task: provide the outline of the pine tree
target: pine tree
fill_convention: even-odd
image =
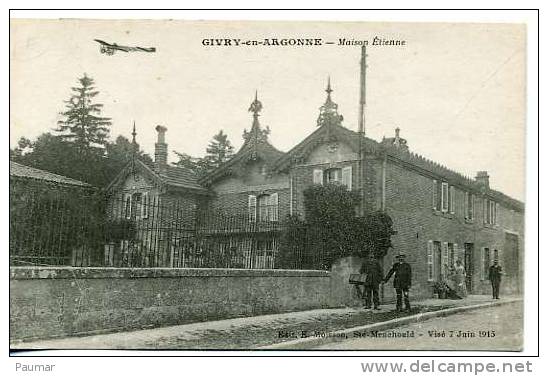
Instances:
[[[94,150],[101,150],[106,146],[111,124],[110,118],[100,116],[103,104],[93,103],[94,98],[99,93],[95,88],[93,79],[84,74],[84,77],[78,79],[80,86],[72,88],[73,93],[68,101],[65,101],[66,105],[66,111],[61,113],[66,119],[58,121],[58,128],[55,130],[60,133],[60,137],[64,140],[73,144],[80,153],[87,152]]]
[[[204,157],[204,161],[207,168],[209,170],[219,167],[223,163],[229,160],[233,156],[234,152],[234,148],[228,139],[228,137],[221,129],[213,138],[206,149],[206,156]]]

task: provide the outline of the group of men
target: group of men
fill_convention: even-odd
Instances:
[[[396,311],[402,311],[402,299],[405,306],[405,310],[409,312],[411,309],[409,297],[409,290],[411,286],[412,273],[411,266],[405,260],[405,255],[401,254],[396,257],[396,261],[383,279],[382,267],[372,251],[362,265],[359,272],[366,275],[362,295],[364,299],[366,309],[371,309],[373,303],[373,309],[379,310],[380,301],[379,296],[379,285],[388,282],[390,278],[394,275],[394,280],[393,285],[396,292]],[[499,299],[499,291],[502,272],[502,268],[495,259],[493,264],[489,269],[489,279],[491,283],[493,299]]]
[[[405,255],[401,254],[397,256],[397,262],[392,267],[383,279],[382,269],[378,259],[374,257],[373,253],[370,253],[368,258],[362,265],[359,272],[366,275],[364,286],[364,290],[362,294],[365,300],[365,308],[370,309],[372,303],[375,310],[379,309],[380,302],[379,295],[379,284],[385,284],[394,274],[394,280],[393,284],[396,291],[396,311],[402,311],[402,296],[404,302],[406,312],[411,310],[409,295],[409,289],[411,286],[411,278],[412,274],[411,267],[405,260]]]

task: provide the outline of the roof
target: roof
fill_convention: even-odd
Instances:
[[[93,188],[90,184],[74,179],[64,176],[56,174],[43,170],[23,165],[16,162],[10,161],[10,177],[13,177],[26,179],[30,179],[38,181],[53,183],[66,186],[71,186],[87,188]]]
[[[160,173],[152,167],[137,158],[133,167],[132,161],[129,161],[120,172],[106,188],[108,192],[121,184],[128,175],[134,171],[133,168],[138,171],[148,176],[158,184],[170,188],[187,190],[191,190],[197,193],[208,193],[208,191],[197,182],[197,176],[191,171],[181,167],[167,165],[165,172]]]
[[[459,185],[478,193],[484,194],[498,201],[503,202],[510,207],[520,211],[524,211],[524,203],[494,189],[484,187],[475,180],[415,153],[409,151],[407,147],[400,148],[384,143],[380,143],[372,139],[362,136],[358,133],[340,125],[331,124],[330,126],[321,126],[289,151],[275,161],[273,168],[277,171],[282,171],[290,167],[292,163],[303,158],[320,143],[331,139],[344,141],[355,150],[360,150],[360,137],[362,137],[361,146],[364,153],[385,156],[396,163],[400,163],[426,174],[446,180],[452,184]]]
[[[196,189],[203,190],[204,188],[198,184],[196,174],[186,169],[180,167],[172,166],[167,166],[166,174],[159,174],[160,178],[168,185],[184,188]]]

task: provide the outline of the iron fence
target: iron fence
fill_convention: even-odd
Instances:
[[[226,212],[218,210],[201,210],[180,201],[138,194],[107,198],[97,195],[86,196],[55,192],[42,193],[28,192],[10,192],[10,265],[59,265],[84,266],[206,268],[303,269],[323,269],[322,257],[323,251],[317,243],[318,236],[311,231],[290,226],[279,220],[277,215],[250,216],[247,210]]]

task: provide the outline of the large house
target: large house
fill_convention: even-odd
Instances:
[[[207,266],[208,255],[215,253],[223,266],[252,268],[275,268],[280,234],[279,221],[289,215],[303,214],[303,190],[313,184],[341,184],[362,194],[363,201],[362,210],[382,210],[391,216],[397,234],[392,238],[393,247],[383,262],[387,268],[396,254],[405,253],[413,269],[415,295],[431,295],[433,283],[444,278],[448,266],[460,259],[466,267],[468,290],[474,293],[487,293],[490,288],[487,276],[492,261],[498,258],[505,271],[504,290],[519,294],[523,272],[523,248],[524,204],[490,187],[488,173],[480,170],[473,180],[410,151],[410,147],[397,128],[395,136],[378,142],[343,126],[342,120],[328,83],[326,101],[321,107],[315,131],[286,153],[276,149],[268,139],[269,129],[263,129],[258,121],[262,105],[256,96],[249,110],[252,114],[251,130],[244,132],[244,144],[231,160],[199,179],[183,169],[167,165],[167,147],[164,127],[157,127],[158,135],[154,167],[138,162],[129,163],[109,188],[109,193],[120,200],[122,217],[144,220],[151,215],[145,205],[138,210],[134,202],[148,203],[157,198],[166,202],[180,201],[185,220],[200,238],[191,244],[182,240],[187,235],[170,233],[162,235],[155,228],[156,240],[170,243],[156,259],[164,260],[157,266]],[[164,222],[174,222],[172,214]]]

